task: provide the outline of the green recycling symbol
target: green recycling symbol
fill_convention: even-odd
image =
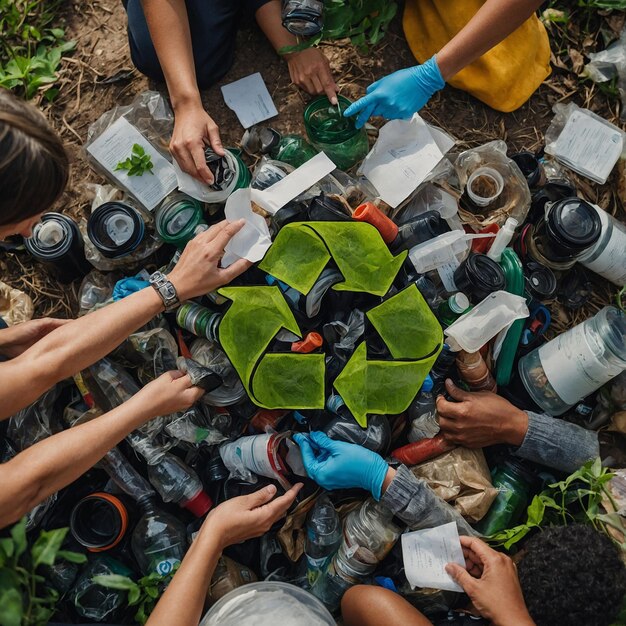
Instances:
[[[218,292],[232,302],[220,323],[219,340],[251,399],[258,406],[269,409],[322,409],[325,405],[325,354],[267,353],[267,348],[282,328],[302,337],[299,326],[280,289],[276,286],[223,287]],[[358,423],[367,426],[367,414],[397,414],[406,410],[418,391],[441,349],[443,340],[442,328],[414,283],[367,312],[367,317],[388,348],[393,360],[368,360],[366,342],[360,343],[333,384]],[[308,222],[288,224],[282,228],[259,268],[306,296],[329,262],[333,260],[344,280],[332,286],[336,290],[369,293],[383,297],[388,292],[406,257],[406,251],[394,258],[375,227],[359,222]]]

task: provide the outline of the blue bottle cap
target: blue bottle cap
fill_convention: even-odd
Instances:
[[[424,380],[424,381],[420,390],[422,392],[431,392],[433,388],[433,383],[432,378],[428,374]]]

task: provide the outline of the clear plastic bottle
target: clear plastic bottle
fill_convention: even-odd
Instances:
[[[533,399],[544,411],[553,416],[561,414],[626,369],[626,315],[614,306],[608,306],[600,310],[597,314],[529,353],[519,361],[519,373],[526,389]]]
[[[180,506],[187,509],[199,518],[209,511],[213,504],[208,494],[204,491],[202,483],[195,472],[174,455],[167,453],[158,464],[148,466],[148,476],[150,481],[165,502],[175,502]]]
[[[187,548],[186,531],[184,524],[175,517],[157,508],[153,497],[148,497],[143,499],[138,503],[144,511],[133,532],[131,544],[133,553],[143,575],[154,573],[161,575],[167,575],[181,562]]]
[[[425,438],[433,438],[440,430],[437,417],[435,398],[432,392],[433,386],[433,382],[430,376],[427,376],[418,395],[408,409],[408,414],[411,424],[407,437],[410,442],[415,442]]]
[[[317,499],[306,520],[305,552],[307,564],[307,576],[310,587],[314,584],[318,577],[326,570],[329,563],[341,543],[342,535],[341,523],[333,504],[328,495],[324,493]]]

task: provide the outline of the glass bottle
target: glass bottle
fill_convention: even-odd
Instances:
[[[184,524],[175,517],[157,508],[152,497],[147,497],[138,502],[143,511],[143,515],[134,529],[131,542],[132,551],[143,575],[154,573],[161,575],[167,575],[181,562],[187,548],[186,531]]]
[[[310,587],[314,584],[321,573],[325,572],[330,561],[340,545],[342,538],[342,528],[341,523],[333,504],[325,492],[317,499],[306,520],[306,530],[305,551],[307,566],[307,577]]]
[[[464,382],[466,382],[472,391],[488,391],[497,392],[497,387],[496,382],[488,368],[487,365],[479,351],[471,353],[462,350],[457,353],[456,362],[459,375]]]
[[[475,528],[483,535],[488,536],[515,525],[525,511],[528,504],[532,482],[532,476],[520,462],[510,458],[500,467],[496,468],[492,475],[492,483],[499,493],[487,513]]]
[[[409,442],[415,442],[425,438],[433,438],[440,430],[437,418],[437,414],[435,402],[435,398],[432,392],[433,384],[431,377],[427,376],[417,397],[409,407],[408,414],[411,424],[409,432],[407,436]]]
[[[195,472],[179,459],[171,454],[166,453],[159,463],[148,466],[148,476],[150,481],[165,502],[175,502],[180,506],[187,509],[198,517],[204,516],[212,506],[212,501],[204,490],[202,483]]]
[[[519,373],[526,389],[533,399],[544,411],[553,416],[561,414],[626,369],[626,315],[614,306],[606,306],[594,316],[558,336],[554,339],[530,352],[519,361]]]
[[[196,235],[195,229],[203,223],[203,213],[201,204],[193,198],[183,193],[178,192],[166,197],[156,211],[155,218],[157,234],[167,243],[174,245],[182,249],[188,241]]]

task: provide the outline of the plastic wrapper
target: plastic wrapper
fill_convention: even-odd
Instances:
[[[197,409],[192,408],[170,422],[165,427],[165,432],[171,437],[177,440],[196,445],[202,443],[213,445],[221,443],[227,439],[223,433],[207,424],[199,414]]]
[[[368,418],[368,423],[365,429],[358,425],[352,417],[347,417],[337,416],[323,427],[322,431],[330,438],[360,445],[376,452],[384,456],[388,450],[391,438],[391,434],[387,417],[383,415],[373,415]]]
[[[256,575],[250,568],[243,565],[226,556],[221,556],[218,561],[207,592],[207,602],[210,605],[216,602],[228,593],[241,586],[258,580]]]
[[[138,366],[137,376],[144,385],[157,378],[164,373],[176,369],[176,359],[178,352],[178,347],[174,338],[168,330],[159,327],[154,329],[131,334],[126,343],[132,347],[134,353],[126,356]]]
[[[506,156],[507,148],[505,141],[496,140],[475,148],[470,149],[461,153],[454,164],[460,185],[464,188],[471,174],[480,167],[488,167],[497,170],[504,180],[504,187],[499,197],[487,206],[482,214],[474,214],[460,207],[459,212],[462,222],[469,225],[476,230],[480,230],[486,226],[495,223],[502,227],[509,217],[513,217],[521,224],[526,218],[531,202],[530,192],[525,178],[518,165]]]
[[[626,143],[626,133],[606,120],[587,109],[581,108],[573,103],[563,104],[558,102],[553,108],[555,115],[545,134],[545,152],[574,171],[600,184],[604,184],[618,159],[625,157]]]
[[[353,309],[350,313],[349,317],[346,323],[339,321],[334,321],[329,323],[324,326],[324,333],[326,341],[332,344],[332,353],[347,361],[349,357],[354,351],[357,342],[363,335],[365,331],[365,316],[363,312],[358,309]]]
[[[482,450],[458,447],[453,450],[410,469],[417,477],[425,479],[433,491],[444,500],[454,505],[455,509],[466,519],[473,523],[478,521],[486,514],[497,494],[497,490],[491,484],[489,469],[486,463]]]
[[[210,369],[203,366],[193,359],[183,357],[179,357],[176,362],[176,365],[179,370],[187,374],[190,378],[192,385],[199,387],[207,392],[211,392],[222,384],[221,378]]]
[[[79,316],[85,315],[99,306],[107,304],[112,297],[115,281],[113,276],[109,274],[104,274],[99,271],[94,269],[86,275],[81,284],[78,295],[79,309]]]
[[[29,531],[33,530],[39,526],[45,516],[55,505],[58,497],[57,493],[53,493],[39,503],[26,514],[26,530]]]
[[[438,212],[447,222],[451,230],[455,230],[462,229],[462,224],[458,212],[459,211],[457,199],[454,195],[430,182],[426,182],[419,186],[415,193],[411,196],[409,200],[398,209],[394,211],[392,215],[394,220],[399,226],[409,222],[425,212],[433,210]]]
[[[17,289],[12,288],[7,284],[0,281],[0,317],[10,326],[32,319],[34,312],[34,305],[32,299],[25,293]]]

